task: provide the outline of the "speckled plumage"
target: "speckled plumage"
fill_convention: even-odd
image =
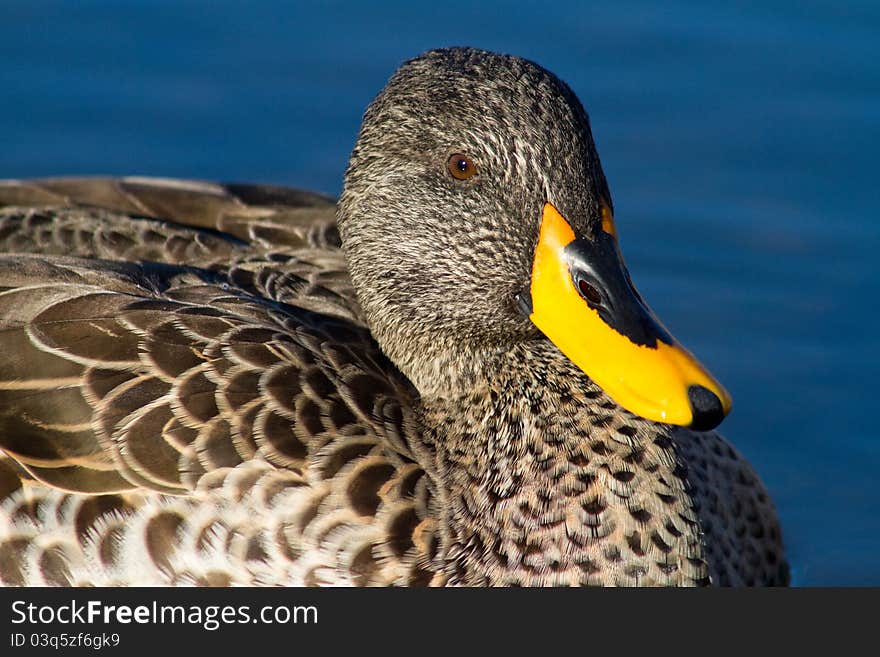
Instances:
[[[517,312],[513,297],[527,282],[541,204],[550,199],[589,237],[608,193],[584,110],[569,89],[552,75],[527,61],[466,49],[435,51],[405,65],[368,109],[335,219],[332,200],[284,188],[139,179],[61,179],[0,184],[0,276],[0,582],[5,584],[616,585],[785,584],[788,576],[775,511],[753,469],[719,436],[649,422],[622,410]],[[444,172],[448,154],[470,152],[480,169],[477,178],[460,184]]]

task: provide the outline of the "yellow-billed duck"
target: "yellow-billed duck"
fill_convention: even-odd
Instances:
[[[728,393],[663,329],[634,288],[620,256],[610,195],[582,105],[565,83],[530,61],[468,48],[435,50],[402,65],[366,111],[339,201],[287,188],[136,178],[54,179],[0,183],[0,531],[0,582],[10,585],[237,584],[344,585],[782,585],[788,578],[774,506],[750,465],[713,429],[731,408]]]

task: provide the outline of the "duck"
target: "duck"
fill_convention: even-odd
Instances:
[[[432,50],[402,64],[367,108],[338,199],[288,187],[139,177],[12,180],[0,182],[0,583],[11,586],[734,586],[786,586],[789,578],[779,521],[769,494],[749,462],[715,430],[732,407],[728,392],[662,325],[633,285],[621,255],[610,194],[585,109],[573,91],[554,74],[527,59],[465,47]]]

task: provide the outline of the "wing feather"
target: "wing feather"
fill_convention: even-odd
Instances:
[[[0,552],[15,560],[0,560],[0,583],[76,584],[165,583],[424,583],[436,547],[431,486],[413,454],[411,441],[418,435],[411,386],[383,356],[365,326],[339,246],[332,199],[276,187],[128,178],[0,182],[0,254],[0,298]]]
[[[0,316],[0,346],[11,357],[3,359],[0,384],[0,407],[5,408],[0,425],[0,446],[43,480],[47,468],[83,467],[105,471],[110,462],[131,487],[180,493],[195,486],[183,476],[237,465],[258,456],[279,467],[300,466],[338,432],[386,434],[381,406],[387,396],[397,394],[404,403],[413,392],[378,350],[367,330],[358,324],[258,297],[233,285],[222,274],[190,268],[38,256],[4,256],[0,260],[0,306],[15,309]],[[327,357],[345,352],[346,369],[338,371],[339,361]],[[84,487],[95,493],[94,483]]]

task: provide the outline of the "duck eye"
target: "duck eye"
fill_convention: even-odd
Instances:
[[[465,180],[473,177],[478,172],[475,164],[469,156],[462,153],[454,153],[449,158],[447,162],[447,169],[454,178],[458,180]]]

